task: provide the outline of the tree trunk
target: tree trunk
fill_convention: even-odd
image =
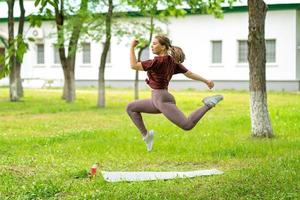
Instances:
[[[10,71],[9,77],[10,91],[10,101],[18,101],[19,99],[18,93],[17,90],[18,83],[17,80],[17,72],[15,67],[12,67]],[[11,59],[14,59],[14,63],[16,62],[14,58]],[[9,62],[12,63],[12,61]]]
[[[62,99],[66,100],[65,101],[70,103],[75,101],[76,97],[75,76],[75,68],[74,63],[73,65],[71,61],[70,63],[70,59],[66,59],[66,64],[63,65],[64,81],[63,92]]]
[[[59,54],[63,70],[64,76],[64,84],[62,98],[67,102],[74,102],[76,98],[75,79],[75,65],[77,48],[81,30],[84,22],[84,18],[79,14],[78,18],[78,22],[73,27],[70,39],[68,46],[68,56],[66,56],[64,44],[59,44]],[[58,35],[57,33],[57,41],[64,41],[64,33],[63,29],[64,21],[64,10],[63,1],[60,1],[60,5],[57,5],[55,9],[55,16]],[[80,11],[87,11],[88,0],[81,0]]]
[[[17,89],[17,94],[19,98],[20,98],[24,96],[23,85],[22,87],[21,71],[21,64],[16,58],[16,66],[15,68],[16,72],[15,77],[16,75]]]
[[[9,39],[8,37],[9,48],[11,51],[10,59],[9,60],[10,72],[9,76],[10,90],[10,101],[17,101],[20,99],[19,98],[17,90],[17,84],[18,86],[16,75],[17,75],[16,70],[16,52],[14,40],[14,6],[15,0],[7,0],[8,8],[8,25]]]
[[[68,97],[71,97],[71,95],[68,95],[68,91],[70,87],[68,84],[71,82],[67,80],[69,76],[70,77],[71,77],[68,71],[69,67],[70,68],[67,57],[65,52],[65,48],[64,44],[60,43],[61,41],[65,41],[64,32],[64,27],[63,29],[64,21],[64,1],[62,0],[56,4],[55,11],[55,17],[57,32],[57,40],[59,44],[58,50],[63,72],[64,74],[64,82],[62,98],[63,99],[67,101]]]
[[[68,57],[63,60],[65,60],[63,65],[64,77],[64,82],[63,99],[67,102],[74,102],[76,98],[75,76],[75,68],[76,54],[78,42],[80,34],[81,24],[80,25],[73,27],[73,29],[69,44],[68,53]],[[60,56],[62,57],[65,55],[63,54]]]
[[[105,76],[104,78],[105,72],[105,67],[107,54],[110,47],[111,37],[111,28],[113,9],[113,0],[108,0],[108,11],[106,17],[106,40],[104,44],[103,50],[101,56],[99,71],[98,78],[98,97],[97,106],[100,107],[105,107]]]
[[[72,64],[68,62],[67,66],[63,67],[64,77],[64,82],[63,95],[63,99],[70,103],[75,101],[76,96],[75,91],[75,74],[74,67],[71,66]]]
[[[137,69],[135,72],[134,90],[134,99],[137,100],[139,99],[139,72]],[[141,57],[143,50],[147,48],[148,45],[144,46],[143,48],[139,49],[138,54],[138,56],[137,59],[139,63],[141,61]]]
[[[273,133],[271,123],[269,117],[267,102],[266,81],[266,76],[265,72],[266,68],[266,55],[264,30],[267,7],[263,0],[248,0],[249,18],[249,24],[248,47],[248,58],[250,70],[250,108],[252,131],[252,136],[257,137],[272,137]]]
[[[139,99],[139,72],[137,69],[135,72],[134,90],[134,99],[137,100]]]
[[[21,70],[21,65],[22,61],[19,61],[17,58],[16,63],[16,70],[17,88],[17,93],[19,97],[23,97],[24,96],[23,85],[22,87]],[[25,21],[25,12],[23,0],[19,0],[20,10],[20,14],[19,23],[18,34],[20,38],[21,36],[23,40],[24,23]],[[20,44],[18,42],[17,47],[18,49]]]
[[[141,56],[143,51],[150,46],[150,43],[152,39],[154,30],[154,19],[152,15],[150,18],[150,28],[149,43],[147,44],[139,50],[138,55],[137,61],[138,59],[139,63],[141,60]],[[139,98],[139,72],[137,69],[135,73],[134,90],[134,96],[135,100],[138,100]]]
[[[137,100],[139,99],[139,72],[137,69],[135,72],[134,90],[134,99]],[[144,50],[148,47],[149,47],[149,44],[146,44],[144,47],[140,48],[138,52],[137,61],[140,62],[141,60],[141,56]]]

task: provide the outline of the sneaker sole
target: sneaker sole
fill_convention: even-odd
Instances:
[[[218,103],[223,100],[223,96],[221,95],[212,95],[214,96],[204,97],[206,98],[202,99],[202,102],[206,105],[208,104],[205,103],[206,99],[208,99],[212,97],[218,97],[216,96],[221,97],[219,101],[216,103]],[[214,104],[209,106],[215,107],[216,104],[212,103],[212,104]]]

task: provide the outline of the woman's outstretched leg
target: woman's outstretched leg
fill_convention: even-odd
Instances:
[[[206,105],[203,106],[195,111],[188,117],[185,116],[184,113],[177,108],[176,104],[172,103],[162,103],[160,107],[161,108],[160,111],[172,122],[179,127],[185,130],[191,130],[200,120],[206,113],[206,112],[212,108]]]
[[[190,114],[188,118],[178,109],[175,103],[175,100],[166,102],[162,101],[156,101],[157,106],[162,113],[172,122],[181,128],[185,130],[190,130],[195,127],[195,126],[206,113],[220,101],[224,98],[220,95],[214,95],[216,96],[207,97],[203,99],[204,106],[203,106],[195,111],[191,114]],[[165,97],[162,98],[162,100],[166,99],[171,100],[173,99],[171,94],[167,93],[168,94],[164,93]]]

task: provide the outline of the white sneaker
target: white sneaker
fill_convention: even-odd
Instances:
[[[147,135],[142,139],[144,140],[146,144],[147,150],[148,151],[150,152],[151,151],[153,146],[154,132],[155,131],[151,130],[147,132]]]
[[[221,95],[212,95],[214,96],[209,96],[204,98],[202,101],[204,104],[210,107],[214,107],[216,104],[222,100],[223,100],[223,96]]]

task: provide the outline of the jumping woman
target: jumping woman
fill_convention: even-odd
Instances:
[[[154,131],[152,130],[148,131],[144,124],[141,113],[149,113],[156,114],[161,113],[172,122],[184,130],[191,130],[205,114],[209,110],[214,107],[217,103],[223,99],[223,96],[217,95],[206,97],[201,101],[205,104],[196,110],[187,118],[177,107],[173,95],[168,92],[168,85],[174,73],[175,74],[182,73],[187,77],[191,79],[203,82],[207,85],[209,89],[214,87],[213,81],[204,78],[186,69],[182,64],[185,58],[185,55],[181,48],[173,46],[172,47],[170,39],[163,35],[159,35],[154,38],[151,48],[154,55],[158,55],[153,58],[155,59],[138,62],[137,61],[134,50],[138,43],[137,39],[132,41],[130,51],[130,65],[133,70],[147,71],[148,78],[146,82],[152,90],[152,94],[151,99],[139,100],[134,101],[128,104],[127,109],[128,114],[141,133],[146,145],[148,151],[152,150],[154,135]]]

